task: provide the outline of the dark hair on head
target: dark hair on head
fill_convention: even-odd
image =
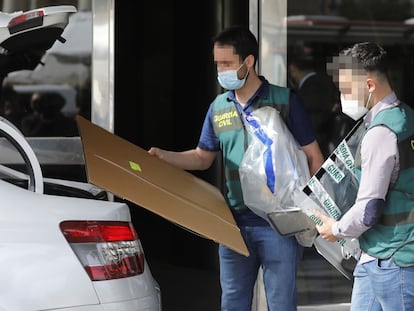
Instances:
[[[47,92],[45,93],[39,93],[38,97],[33,99],[32,104],[34,109],[48,117],[52,117],[59,113],[64,106],[65,104],[65,100],[63,96],[58,93],[51,93]]]
[[[230,45],[234,47],[235,53],[239,55],[242,61],[249,55],[253,55],[255,59],[255,64],[258,58],[259,49],[257,40],[253,33],[247,28],[240,26],[232,26],[225,29],[218,34],[213,38],[213,43],[220,45]]]
[[[305,45],[304,43],[300,42],[292,46],[287,48],[287,60],[288,64],[292,64],[296,66],[300,70],[314,70],[316,67],[316,58],[314,54],[315,52],[313,48],[309,45]]]
[[[388,75],[388,63],[387,52],[379,45],[375,43],[371,42],[364,42],[362,43],[358,43],[342,52],[346,56],[350,56],[354,59],[368,72],[372,72],[376,71],[382,74],[387,77]]]

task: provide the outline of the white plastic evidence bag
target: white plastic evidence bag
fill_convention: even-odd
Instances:
[[[320,223],[320,219],[314,215],[314,210],[318,210],[338,220],[354,203],[358,189],[359,182],[355,174],[355,156],[365,129],[361,118],[324,163],[315,175],[310,177],[306,157],[281,118],[277,110],[271,107],[263,107],[242,116],[246,129],[250,135],[251,141],[240,165],[239,171],[245,204],[255,213],[268,221],[276,231],[283,235],[295,235],[301,245],[309,247],[313,244],[320,254],[347,278],[351,279],[354,266],[360,255],[359,245],[357,239],[342,239],[335,243],[328,242],[316,235],[315,224]]]

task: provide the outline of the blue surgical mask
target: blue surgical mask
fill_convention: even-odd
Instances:
[[[243,63],[235,70],[230,70],[219,72],[217,77],[218,81],[223,88],[229,90],[235,90],[240,89],[244,85],[248,72],[246,74],[244,78],[240,80],[237,75],[238,70],[245,64]]]

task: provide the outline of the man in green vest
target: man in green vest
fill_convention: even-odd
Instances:
[[[248,28],[238,27],[231,27],[219,33],[214,39],[213,53],[218,75],[218,82],[227,91],[217,96],[211,104],[206,116],[197,148],[181,152],[166,151],[152,146],[149,153],[185,170],[204,170],[210,167],[220,151],[222,155],[227,188],[226,199],[247,246],[250,255],[247,257],[236,252],[223,245],[219,245],[220,281],[222,291],[221,304],[221,311],[251,311],[255,284],[259,269],[262,267],[268,310],[297,311],[296,275],[297,264],[301,257],[303,249],[294,236],[282,236],[273,229],[267,220],[257,215],[244,204],[242,189],[238,170],[245,152],[251,141],[241,116],[262,107],[272,107],[278,111],[306,155],[310,173],[314,174],[323,163],[323,157],[316,139],[312,125],[298,96],[286,88],[270,84],[264,77],[257,74],[255,68],[259,52],[258,42]]]
[[[343,112],[356,119],[363,118],[366,129],[355,158],[355,173],[359,180],[359,188],[354,205],[337,221],[316,211],[323,224],[316,227],[323,239],[334,242],[341,238],[358,238],[361,250],[361,254],[354,271],[354,282],[351,303],[351,311],[359,311],[363,310],[378,311],[386,310],[401,311],[414,310],[414,133],[414,110],[399,100],[390,85],[387,72],[388,68],[386,51],[374,42],[357,43],[351,48],[345,50],[332,62],[338,71],[339,88],[342,94],[341,103]]]

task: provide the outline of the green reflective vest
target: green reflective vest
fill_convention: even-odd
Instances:
[[[369,128],[380,125],[384,125],[394,132],[397,136],[399,153],[400,167],[399,177],[394,185],[389,190],[386,197],[386,206],[379,222],[362,234],[359,240],[361,249],[372,256],[383,259],[392,257],[396,264],[400,266],[407,266],[414,265],[414,111],[403,102],[398,106],[380,111],[374,119]]]
[[[220,142],[220,147],[222,151],[227,191],[227,201],[231,209],[235,211],[239,211],[247,209],[244,203],[238,169],[250,140],[234,101],[228,100],[229,92],[217,95],[213,105],[213,116],[212,120],[215,133]],[[290,89],[274,85],[269,85],[269,93],[267,98],[259,97],[249,108],[250,111],[266,106],[271,106],[278,110],[282,118],[286,121],[289,113],[289,105]]]

